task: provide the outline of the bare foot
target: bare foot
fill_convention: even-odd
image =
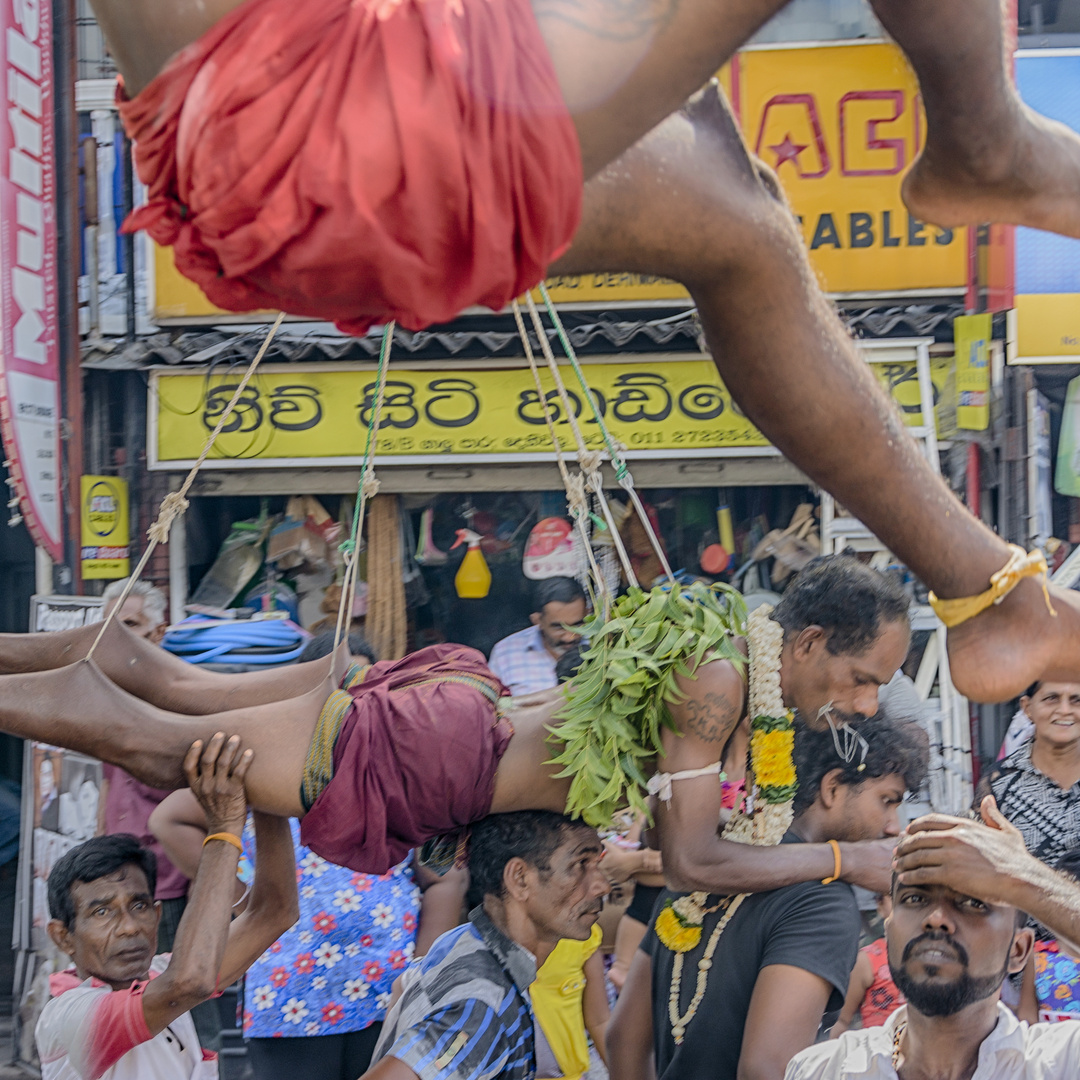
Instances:
[[[1062,124],[1046,118],[1018,103],[1020,113],[1012,127],[1015,133],[1011,140],[1006,131],[984,140],[976,136],[968,141],[976,145],[966,147],[942,137],[926,147],[904,178],[902,189],[904,202],[914,217],[946,228],[992,222],[1027,226],[1080,238],[1080,136]]]
[[[1050,586],[1050,595],[1058,617],[1050,616],[1039,581],[1027,578],[1001,603],[948,632],[948,648],[952,680],[961,694],[976,702],[1001,702],[1022,694],[1035,680],[1046,679],[1080,682],[1080,593]]]

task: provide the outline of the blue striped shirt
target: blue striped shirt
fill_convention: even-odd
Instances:
[[[481,907],[472,911],[468,922],[441,936],[422,960],[408,973],[405,992],[387,1017],[372,1063],[387,1055],[397,1058],[424,1080],[529,1080],[535,1075],[534,1021],[527,987],[535,980],[536,964],[530,953],[500,932]]]

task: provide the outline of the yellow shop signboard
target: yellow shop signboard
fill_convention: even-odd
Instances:
[[[129,496],[127,482],[117,477],[84,475],[80,479],[81,503],[81,571],[83,579],[116,579],[126,577],[130,572],[130,549]]]
[[[796,214],[821,282],[829,292],[890,293],[933,288],[963,288],[966,270],[966,230],[940,230],[911,218],[900,199],[900,181],[926,135],[916,80],[898,48],[888,42],[756,49],[744,50],[720,75],[750,148],[776,170]],[[636,274],[607,273],[552,278],[550,291],[556,303],[629,303],[689,299],[685,290],[672,282]],[[153,318],[177,322],[223,314],[174,268],[171,251],[154,249]],[[265,315],[251,314],[248,321],[265,321]]]
[[[552,460],[550,435],[529,369],[483,367],[434,370],[430,366],[391,367],[375,451],[382,464],[422,464],[452,456],[457,460],[496,461]],[[329,466],[360,465],[376,385],[374,369],[314,364],[263,367],[244,392],[204,468],[289,467],[303,461]],[[583,375],[610,432],[635,456],[707,456],[720,453],[767,453],[767,439],[739,412],[709,359],[657,360],[584,364]],[[180,469],[192,464],[238,385],[236,375],[158,371],[152,373],[148,456],[153,469]],[[871,366],[913,425],[921,422],[914,363]],[[574,410],[590,447],[602,449],[602,437],[590,407],[568,367],[563,371]],[[950,396],[950,360],[934,362],[932,375],[940,425]],[[572,449],[572,434],[554,388],[544,393],[564,449]]]

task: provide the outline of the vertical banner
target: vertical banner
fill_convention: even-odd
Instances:
[[[1061,423],[1057,454],[1054,487],[1059,494],[1080,498],[1080,376],[1070,381],[1068,385]]]
[[[0,123],[0,430],[22,513],[34,541],[59,562],[63,560],[60,449],[60,388],[55,201],[56,190],[51,5],[43,0],[1,0],[3,33],[0,40],[7,100],[6,119]]]
[[[82,575],[83,579],[115,579],[127,577],[130,572],[129,494],[127,482],[117,477],[83,475],[80,479],[81,513],[81,553]]]
[[[957,397],[957,427],[969,430],[985,430],[989,425],[990,371],[989,347],[992,335],[992,317],[990,313],[959,317],[954,320]]]

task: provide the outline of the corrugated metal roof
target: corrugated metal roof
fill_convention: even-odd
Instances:
[[[220,326],[206,329],[165,331],[129,342],[114,338],[84,345],[83,367],[102,370],[127,370],[166,365],[200,365],[241,362],[253,357],[266,333],[266,326]],[[568,311],[560,313],[574,348],[587,355],[641,351],[700,351],[703,347],[700,324],[695,310],[676,309],[668,313],[642,309],[610,312]],[[395,328],[392,353],[422,360],[473,359],[480,357],[514,357],[522,355],[516,330],[510,315],[467,316],[450,324],[416,332]],[[951,341],[953,317],[963,313],[962,303],[950,302],[841,309],[840,315],[857,337],[931,337]],[[285,323],[279,331],[265,359],[269,362],[365,362],[377,357],[382,337],[378,329],[361,338],[345,337],[326,324]]]

